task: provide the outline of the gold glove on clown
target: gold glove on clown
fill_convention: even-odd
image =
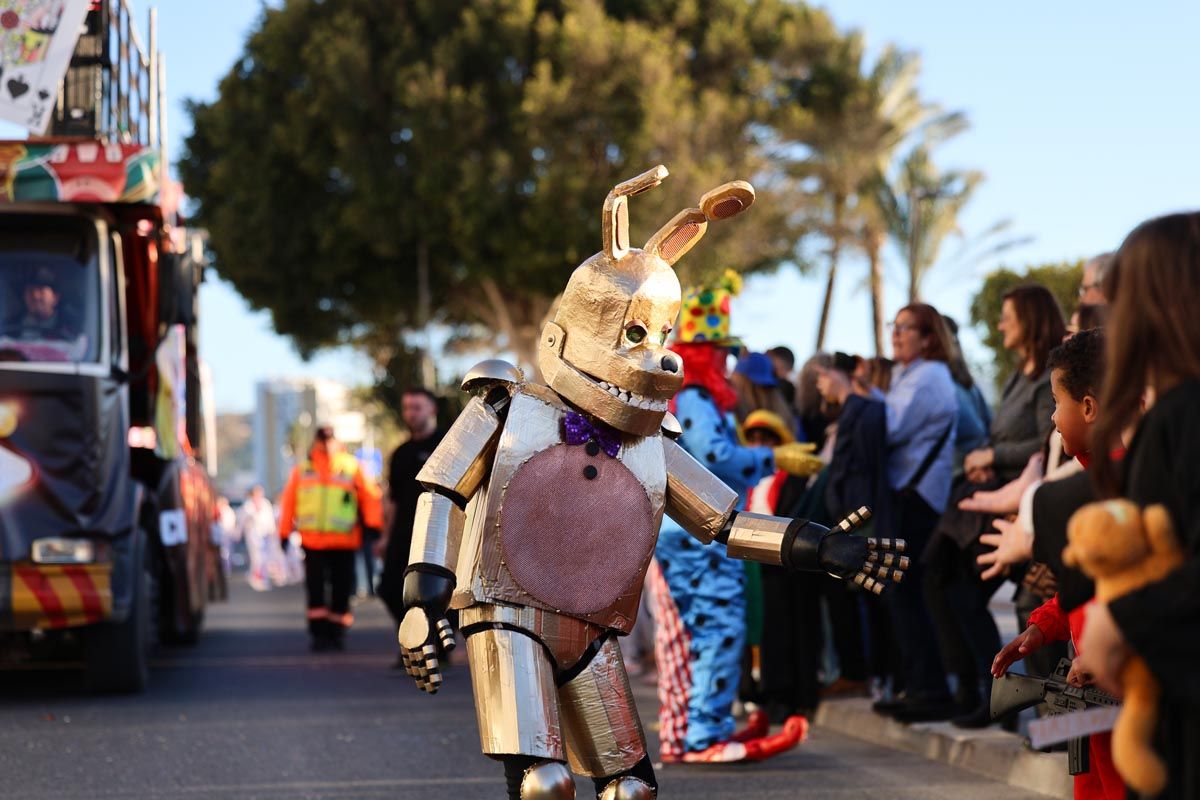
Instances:
[[[656,797],[657,787],[616,637],[630,632],[664,512],[702,543],[723,542],[730,556],[802,570],[822,570],[877,591],[906,568],[902,541],[849,536],[857,516],[830,529],[800,520],[733,511],[738,496],[675,443],[667,404],[683,383],[682,365],[665,346],[679,312],[682,291],[672,266],[702,238],[710,222],[732,218],[754,203],[753,187],[737,180],[712,190],[661,228],[641,249],[629,247],[628,198],[657,186],[669,174],[662,165],[612,189],[603,206],[603,249],[578,267],[569,279],[554,321],[546,325],[539,344],[539,365],[547,385],[528,384],[516,368],[499,361],[483,362],[467,374],[462,387],[474,395],[417,478],[428,491],[419,500],[404,595],[408,609],[399,631],[406,668],[426,692],[435,693],[441,684],[436,643],[453,644],[443,615],[450,606],[461,610],[483,753],[504,762],[510,797],[525,800],[575,797],[572,772],[593,778],[599,798],[628,800]]]

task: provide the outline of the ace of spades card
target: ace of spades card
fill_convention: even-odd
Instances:
[[[47,126],[58,95],[59,87],[68,66],[90,5],[90,0],[0,0],[0,118],[22,125],[35,135],[43,133]]]

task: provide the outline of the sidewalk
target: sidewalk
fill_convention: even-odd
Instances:
[[[1062,753],[1046,754],[1032,751],[1023,745],[1021,737],[995,728],[968,731],[956,728],[947,722],[906,725],[871,711],[871,700],[864,698],[822,701],[813,723],[823,728],[876,744],[913,753],[927,758],[981,774],[1016,787],[1067,800],[1073,797],[1072,780],[1067,771],[1066,755]]]
[[[823,700],[817,711],[814,723],[830,730],[877,744],[921,755],[927,758],[979,773],[1014,786],[1046,795],[1070,800],[1073,796],[1072,780],[1068,773],[1065,753],[1039,753],[1025,747],[1020,736],[995,728],[980,730],[962,730],[946,722],[906,725],[872,712],[870,699]],[[1006,582],[995,594],[989,606],[998,625],[1002,641],[1007,642],[1017,634],[1015,615],[1011,599],[1015,586]]]

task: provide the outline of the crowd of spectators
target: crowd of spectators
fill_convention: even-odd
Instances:
[[[1119,667],[1132,652],[1146,659],[1165,691],[1157,743],[1171,765],[1169,796],[1200,796],[1200,768],[1185,756],[1200,747],[1200,680],[1192,668],[1200,610],[1198,479],[1190,465],[1200,458],[1200,328],[1188,317],[1200,299],[1200,214],[1151,219],[1131,233],[1119,251],[1086,262],[1077,305],[1067,316],[1047,287],[1024,284],[1004,296],[997,329],[1015,366],[990,405],[962,354],[955,322],[925,303],[902,307],[891,326],[892,359],[817,352],[799,367],[787,347],[741,354],[731,380],[738,393],[736,412],[746,442],[773,447],[794,440],[812,442],[827,466],[809,479],[778,473],[763,480],[750,495],[749,510],[833,523],[861,504],[874,508],[870,534],[906,538],[912,563],[906,578],[878,598],[823,575],[792,576],[766,566],[747,585],[750,636],[741,699],[765,707],[773,721],[814,710],[823,697],[872,692],[875,710],[903,722],[948,720],[965,729],[996,724],[988,710],[991,681],[1021,659],[1028,674],[1047,676],[1064,656],[1076,657],[1070,681],[1119,691]],[[1159,583],[1109,604],[1094,601],[1091,581],[1062,561],[1067,521],[1087,501],[1116,496],[1166,505],[1188,558],[1187,566]],[[1107,733],[1091,737],[1091,770],[1076,778],[1076,797],[1124,797],[1125,788],[1112,766]],[[1003,644],[992,601],[1002,587],[1011,592],[1019,637]]]

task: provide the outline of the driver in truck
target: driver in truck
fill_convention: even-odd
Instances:
[[[58,277],[50,267],[40,266],[31,272],[25,282],[22,297],[25,307],[25,315],[20,319],[10,335],[17,339],[50,341],[74,339],[77,334],[66,323],[60,309],[60,294]]]
[[[27,359],[42,360],[61,360],[79,356],[74,350],[86,350],[86,339],[70,321],[62,303],[62,291],[58,273],[50,266],[41,264],[26,273],[20,296],[23,304],[0,332],[0,339],[6,340]],[[44,352],[40,345],[49,345],[53,350]],[[31,345],[35,351],[29,351]]]

